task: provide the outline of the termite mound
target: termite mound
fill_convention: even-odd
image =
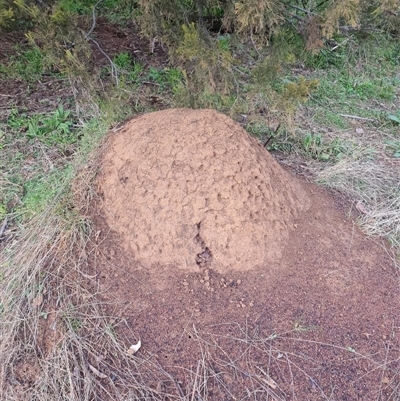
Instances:
[[[296,218],[309,207],[309,199],[298,182],[288,173],[284,171],[267,151],[238,124],[226,116],[210,110],[171,109],[143,115],[132,120],[110,135],[103,154],[102,167],[98,182],[103,198],[102,210],[109,226],[119,234],[127,249],[133,253],[136,260],[145,266],[162,265],[194,270],[205,267],[213,268],[221,272],[232,269],[246,270],[278,263]]]

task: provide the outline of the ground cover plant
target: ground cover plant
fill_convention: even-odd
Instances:
[[[192,370],[185,372],[187,380],[184,389],[161,365],[126,354],[127,337],[116,335],[125,323],[117,318],[121,305],[98,300],[99,290],[84,269],[87,256],[97,253],[93,238],[97,235],[88,214],[89,205],[97,196],[93,181],[98,167],[96,154],[108,130],[118,130],[119,123],[138,114],[173,107],[212,108],[231,116],[273,153],[281,163],[327,187],[335,189],[350,200],[356,221],[368,235],[387,238],[387,250],[398,267],[400,244],[400,3],[396,1],[277,1],[146,1],[110,0],[86,2],[75,0],[40,2],[0,0],[0,247],[1,391],[3,399],[54,399],[87,400],[99,397],[114,399],[212,399],[212,392],[229,395],[231,390],[220,372],[229,371],[232,378],[245,382],[245,371],[251,383],[243,399],[285,399],[286,394],[269,375],[285,361],[287,372],[298,369],[312,384],[314,368],[306,354],[291,354],[289,344],[309,341],[301,337],[303,325],[299,321],[288,332],[266,334],[237,325],[227,337],[234,347],[243,347],[240,358],[234,361],[218,344],[218,333],[198,333],[195,327],[187,327],[184,333],[196,339],[202,356]],[[398,400],[400,392],[398,360],[378,362],[367,355],[344,348],[339,350],[355,360],[368,360],[383,377],[376,399]],[[105,384],[100,367],[99,354],[114,378]],[[269,363],[251,364],[251,354],[258,353]],[[296,386],[302,383],[294,374],[292,399],[296,399]],[[321,390],[319,399],[330,400],[335,398]],[[61,331],[52,326],[61,319]],[[337,346],[325,343],[323,349]]]

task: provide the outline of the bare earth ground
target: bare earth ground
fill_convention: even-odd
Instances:
[[[154,263],[143,266],[125,245],[124,235],[111,230],[107,223],[107,211],[101,215],[97,206],[93,211],[98,244],[85,273],[94,275],[105,301],[120,303],[120,317],[127,325],[119,330],[134,343],[141,338],[143,355],[157,361],[175,378],[174,386],[185,388],[187,372],[195,370],[202,351],[206,346],[208,358],[219,361],[218,376],[220,381],[208,391],[208,400],[241,399],[251,386],[249,377],[257,372],[267,372],[268,387],[276,394],[270,399],[324,400],[395,400],[399,378],[394,374],[399,365],[399,289],[392,263],[381,244],[366,238],[326,191],[290,175],[294,186],[300,186],[310,199],[311,208],[302,211],[291,221],[293,225],[281,259],[253,269],[223,269],[202,267],[186,270],[170,264]],[[129,204],[120,213],[129,213]],[[166,222],[159,221],[161,231]],[[155,113],[150,120],[158,119]],[[132,203],[136,195],[133,191]]]

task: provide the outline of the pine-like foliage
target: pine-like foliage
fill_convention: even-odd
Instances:
[[[220,42],[212,38],[198,26],[193,23],[181,26],[184,33],[183,38],[176,52],[177,56],[185,63],[185,68],[184,73],[187,79],[190,77],[191,85],[193,90],[214,92],[217,88],[226,93],[230,88],[231,68],[233,61],[230,51],[222,46]]]
[[[4,0],[0,0],[0,30],[3,29],[7,28],[14,20],[14,12],[11,1]]]
[[[339,31],[339,27],[340,23],[350,26],[351,28],[355,28],[359,25],[360,19],[360,15],[362,8],[359,0],[339,0],[335,1],[331,1],[327,9],[325,10],[324,17],[325,20],[322,27],[322,33],[324,37],[330,39],[333,35]]]
[[[269,34],[273,33],[275,28],[284,21],[283,8],[283,3],[271,0],[242,0],[234,2],[234,15],[235,19],[231,22],[238,34],[252,35],[254,33],[260,35],[259,37],[262,38]]]

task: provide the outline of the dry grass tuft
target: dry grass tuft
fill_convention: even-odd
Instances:
[[[325,169],[317,175],[317,182],[324,185],[350,195],[356,202],[355,206],[361,214],[360,223],[363,229],[368,235],[384,237],[388,238],[395,251],[400,254],[400,183],[399,164],[390,164],[384,160],[372,158],[367,154],[359,152],[344,158],[336,164]]]

